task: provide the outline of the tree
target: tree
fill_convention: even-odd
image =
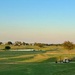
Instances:
[[[65,49],[70,50],[74,48],[74,44],[73,43],[69,41],[65,41],[63,44],[64,48],[67,48]]]
[[[12,45],[13,43],[10,41],[8,41],[8,45]]]
[[[40,43],[38,43],[39,48],[40,47],[44,47],[44,44]]]
[[[25,45],[27,43],[23,42],[22,45]]]
[[[10,41],[9,40],[6,44],[5,42],[5,45],[10,45],[14,44]]]
[[[41,43],[34,43],[34,46],[44,47],[45,44]]]
[[[19,41],[16,41],[14,45],[17,46],[21,46],[23,44]]]

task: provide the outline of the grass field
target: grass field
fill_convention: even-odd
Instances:
[[[74,75],[75,73],[75,54],[74,50],[70,51],[70,54],[66,53],[68,52],[62,49],[64,48],[60,47],[49,47],[47,48],[48,47],[44,48],[47,50],[45,51],[27,51],[29,52],[25,51],[9,51],[11,50],[7,51],[0,51],[0,75]],[[54,62],[58,59],[60,59],[60,56],[62,60],[64,57],[68,57],[74,60],[71,61],[73,62],[67,63],[56,63]]]
[[[24,64],[0,64],[0,75],[75,75],[75,63],[59,64],[51,63],[26,63]]]

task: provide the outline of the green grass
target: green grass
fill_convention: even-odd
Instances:
[[[0,60],[0,63],[19,63],[21,61],[25,60],[29,60],[35,57],[33,56],[28,56],[30,57],[18,58],[10,58],[2,60]]]
[[[0,63],[18,63],[22,61],[28,60],[34,58],[35,55],[45,53],[44,51],[1,51],[0,54]],[[27,57],[27,55],[28,55],[28,56]]]
[[[56,57],[51,57],[53,58],[50,58],[42,62],[48,63],[49,62],[55,62],[57,60]]]
[[[21,61],[28,60],[35,58],[34,60],[36,59],[35,56],[37,56],[39,53],[40,55],[45,57],[45,52],[44,51],[28,51],[28,52],[25,52],[25,51],[2,51],[0,52],[0,63],[13,63],[16,62],[17,63]],[[73,59],[73,61],[75,61],[75,54],[72,54],[70,56],[68,54],[63,54],[61,55],[61,54],[48,54],[46,56],[48,56],[49,58],[41,62],[55,62],[57,59],[60,59],[60,56],[61,58],[64,58],[64,57],[71,57],[71,59]],[[27,57],[25,57],[26,55],[32,55]],[[36,58],[39,59],[40,57]],[[23,55],[24,55],[24,56]],[[23,57],[22,57],[23,56]]]
[[[47,54],[45,55],[45,52],[43,51],[27,51],[29,52],[21,51],[0,51],[0,75],[75,75],[75,63],[55,63],[56,59],[60,57],[61,56],[62,58],[68,56],[66,57],[71,57],[74,61],[72,62],[75,62],[75,54],[69,54],[71,55],[67,54],[58,54],[60,53],[56,54]],[[21,61],[28,60],[35,58],[36,59],[35,57],[38,55],[39,56],[40,54],[42,59],[43,58],[45,57],[43,56],[48,56],[51,57],[43,61],[38,63],[39,62],[27,62],[29,63],[25,62],[18,62]],[[57,50],[57,53],[61,48],[60,46],[59,48],[53,47],[49,48],[51,47],[47,48],[44,48],[50,52]],[[33,56],[24,57],[27,55],[31,55]],[[37,58],[38,60],[40,57]],[[52,50],[49,50],[50,49]]]
[[[0,75],[74,75],[75,73],[75,64],[73,63],[62,64],[48,63],[27,63],[23,64],[1,64],[0,67]]]
[[[11,57],[16,56],[25,55],[36,54],[40,54],[45,52],[43,51],[1,51],[0,54],[0,58],[3,57]]]

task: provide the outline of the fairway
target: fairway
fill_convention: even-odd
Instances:
[[[48,63],[27,63],[23,64],[0,64],[0,75],[74,75],[75,73],[75,64],[71,63],[66,64],[62,64]]]

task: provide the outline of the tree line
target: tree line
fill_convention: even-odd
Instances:
[[[13,43],[10,41],[7,42],[6,43],[0,42],[0,45],[7,45],[6,47],[8,50],[9,46],[8,45],[12,45],[17,46],[26,45],[37,46],[41,47],[48,46],[62,46],[68,50],[70,50],[74,48],[75,46],[73,43],[74,42],[66,41],[64,43],[60,44],[51,44],[39,43],[34,42],[36,43],[28,43],[17,41],[14,43]]]
[[[75,46],[73,43],[74,42],[66,41],[61,44],[50,44],[40,43],[34,42],[36,43],[28,43],[17,41],[14,43],[13,43],[11,41],[5,42],[7,43],[0,42],[0,45],[12,45],[16,46],[27,45],[37,46],[41,47],[48,46],[65,46],[63,47],[70,50],[74,48],[73,47]]]
[[[50,44],[40,43],[34,42],[36,43],[27,43],[25,42],[17,41],[14,43],[10,41],[6,42],[7,43],[0,42],[0,45],[12,45],[17,46],[26,45],[30,45],[34,46],[32,45],[41,47],[46,46],[61,46],[63,44]]]

